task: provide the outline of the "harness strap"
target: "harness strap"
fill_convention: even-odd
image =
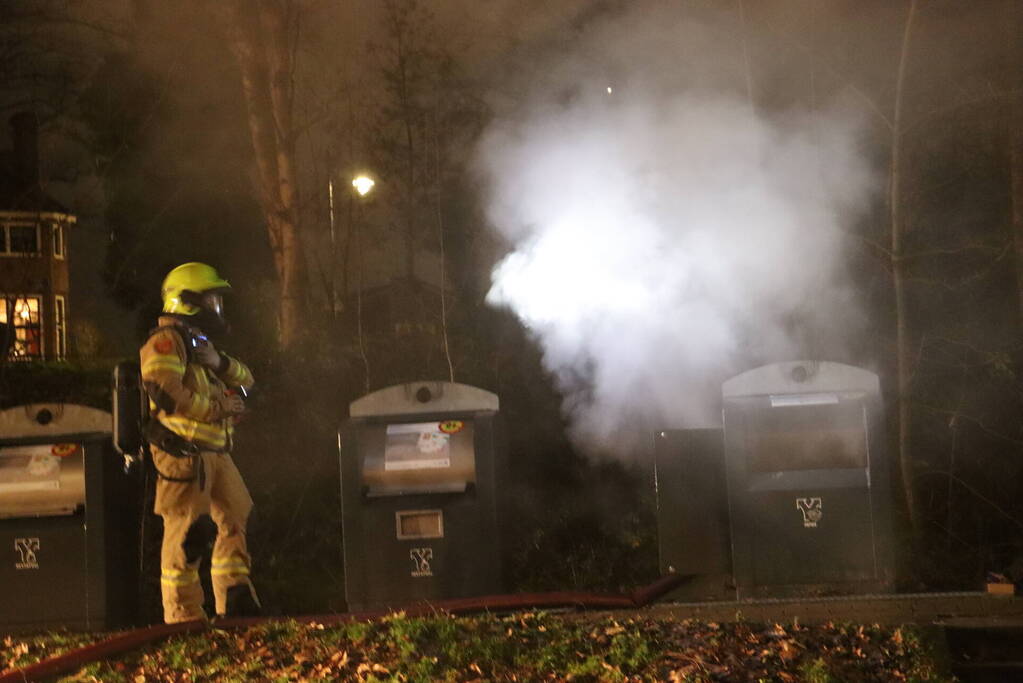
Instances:
[[[181,482],[183,483],[195,481],[197,477],[194,475],[190,477],[172,477],[163,473],[156,465],[154,460],[153,467],[158,477],[165,480],[175,482]],[[193,470],[195,469],[193,461]]]
[[[167,481],[186,483],[198,480],[200,491],[204,490],[206,479],[205,464],[201,457],[197,456],[192,456],[193,473],[197,470],[199,471],[191,477],[172,477],[161,472],[153,460],[153,467],[158,477]]]
[[[178,322],[172,324],[159,326],[151,329],[148,335],[151,337],[158,332],[166,330],[171,330],[178,334],[182,341],[185,348],[186,358],[186,363],[191,363],[193,359],[193,350],[194,336],[185,324]]]
[[[193,457],[199,454],[201,449],[199,445],[186,439],[169,429],[155,417],[151,417],[145,428],[145,437],[148,442],[175,457]]]

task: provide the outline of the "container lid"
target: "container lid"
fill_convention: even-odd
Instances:
[[[834,362],[802,360],[769,364],[747,371],[724,382],[722,386],[722,398],[731,398],[757,396],[802,395],[857,392],[877,395],[881,392],[878,375],[861,368]]]
[[[35,403],[12,407],[0,411],[0,441],[31,437],[57,436],[72,434],[97,433],[110,434],[112,429],[111,413],[83,405],[63,403]]]
[[[360,417],[453,412],[497,411],[499,407],[499,400],[497,395],[476,387],[452,382],[414,382],[393,386],[376,391],[351,402],[349,412],[351,417]]]

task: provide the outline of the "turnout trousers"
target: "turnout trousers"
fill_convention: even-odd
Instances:
[[[161,550],[161,587],[164,621],[170,623],[206,619],[203,607],[204,595],[198,571],[204,551],[213,539],[214,525],[216,536],[212,551],[211,578],[217,614],[227,614],[229,588],[244,585],[257,605],[258,599],[249,577],[250,563],[246,540],[246,527],[253,501],[229,453],[203,451],[193,457],[176,457],[152,446],[153,461],[159,475],[156,485],[154,512],[163,518],[163,536]]]

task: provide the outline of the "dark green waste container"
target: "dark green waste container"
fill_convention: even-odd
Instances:
[[[419,382],[385,388],[354,401],[339,435],[346,598],[350,610],[401,606],[415,601],[478,596],[503,592],[505,588],[501,561],[500,518],[503,507],[499,487],[504,467],[504,445],[500,432],[498,396],[478,388],[452,382]]]
[[[30,404],[0,411],[0,631],[17,631],[65,627],[75,629],[107,629],[132,624],[137,614],[139,487],[136,477],[123,474],[121,458],[112,450],[110,413],[73,404]]]
[[[734,377],[723,384],[723,420],[734,573],[739,598],[859,594],[892,591],[894,584],[891,491],[888,460],[884,445],[884,423],[878,375],[866,370],[833,362],[798,361],[763,366]]]

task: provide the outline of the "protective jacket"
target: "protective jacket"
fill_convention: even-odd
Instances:
[[[228,387],[251,388],[254,380],[251,372],[245,364],[221,352],[221,366],[214,372],[191,360],[190,348],[197,342],[199,332],[172,316],[160,316],[158,327],[140,350],[141,376],[150,399],[150,413],[164,426],[187,441],[211,451],[228,452],[231,448],[234,420],[222,411],[222,402]]]
[[[161,316],[158,326],[140,350],[141,374],[149,396],[152,416],[187,444],[187,454],[166,448],[165,441],[151,442],[152,461],[158,475],[153,511],[162,517],[164,530],[161,551],[161,590],[165,622],[172,623],[204,619],[204,595],[198,571],[204,550],[210,539],[210,526],[215,525],[216,531],[211,560],[211,580],[218,614],[228,614],[247,601],[259,605],[250,577],[250,557],[247,550],[246,525],[252,506],[252,499],[230,455],[234,418],[224,413],[223,404],[229,387],[252,387],[254,377],[244,364],[218,350],[222,362],[215,371],[197,363],[189,349],[201,342],[200,331],[174,316]]]

